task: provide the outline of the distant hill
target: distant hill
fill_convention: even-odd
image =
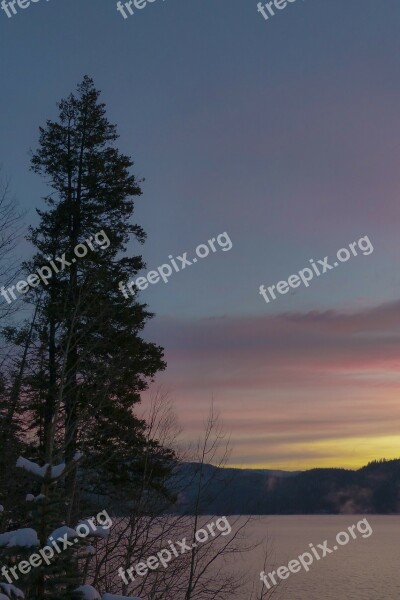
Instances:
[[[203,466],[202,485],[205,489],[200,505],[200,511],[204,514],[341,514],[367,513],[390,514],[400,512],[400,459],[385,461],[375,461],[358,470],[335,468],[314,469],[302,472],[291,472],[256,469],[221,469],[208,465]],[[187,463],[180,467],[177,476],[185,488],[173,509],[177,512],[190,512],[199,482],[199,464]]]

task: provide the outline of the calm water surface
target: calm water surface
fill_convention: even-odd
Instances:
[[[400,516],[380,516],[366,515],[373,532],[369,538],[363,539],[356,528],[357,539],[351,539],[346,546],[339,546],[338,550],[311,565],[308,573],[302,571],[291,575],[273,598],[287,600],[400,600]],[[365,517],[365,515],[346,515],[344,516],[305,516],[263,517],[250,526],[249,532],[251,539],[258,540],[266,537],[271,540],[273,547],[273,555],[269,571],[287,563],[310,549],[308,544],[313,543],[315,547],[327,539],[330,549],[336,544],[336,535]],[[243,559],[244,565],[256,580],[263,569],[261,549]]]

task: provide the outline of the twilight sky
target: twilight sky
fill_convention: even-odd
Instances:
[[[136,176],[146,178],[135,218],[149,234],[143,252],[149,270],[168,261],[168,255],[192,254],[196,246],[226,231],[234,246],[229,252],[217,252],[141,293],[157,316],[147,328],[146,336],[165,347],[168,369],[157,381],[170,389],[187,441],[197,436],[212,397],[232,438],[234,465],[295,469],[317,466],[359,466],[374,458],[400,457],[400,196],[399,40],[400,6],[398,0],[298,0],[265,22],[253,0],[156,0],[124,21],[112,0],[40,0],[10,19],[0,10],[1,83],[0,112],[0,158],[18,200],[28,211],[26,223],[36,222],[35,210],[46,187],[29,169],[29,148],[36,148],[39,125],[56,115],[55,102],[69,93],[86,72],[93,77],[107,105],[109,118],[119,126],[121,150],[133,156]],[[309,259],[321,259],[367,235],[375,250],[366,257],[360,253],[339,267],[267,304],[258,293],[260,284],[270,286],[309,266]],[[19,249],[22,260],[28,249],[23,242]]]

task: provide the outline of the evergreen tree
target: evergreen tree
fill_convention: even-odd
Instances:
[[[133,223],[134,198],[142,193],[139,184],[130,171],[134,163],[114,146],[118,138],[115,126],[109,123],[92,80],[86,76],[75,93],[60,102],[58,118],[40,129],[39,147],[32,157],[32,170],[45,178],[51,190],[46,199],[46,210],[38,210],[40,221],[37,227],[31,228],[29,238],[36,248],[36,254],[25,266],[27,275],[40,272],[26,295],[26,300],[35,306],[35,317],[29,330],[22,337],[30,347],[17,381],[18,408],[29,422],[29,459],[50,465],[66,462],[65,476],[55,487],[49,484],[38,507],[39,513],[38,531],[40,544],[44,544],[57,522],[72,526],[77,523],[83,501],[87,507],[88,492],[100,494],[111,503],[119,496],[134,499],[134,484],[153,489],[156,494],[166,494],[165,484],[174,454],[146,436],[146,423],[134,414],[134,409],[152,377],[165,366],[162,348],[143,339],[141,334],[147,320],[153,316],[135,295],[126,299],[119,289],[118,283],[136,274],[144,265],[141,255],[125,257],[128,241],[144,242],[145,234],[141,227]],[[71,598],[81,582],[78,559],[73,553],[66,562],[58,563],[53,570],[36,571],[30,584],[34,598]],[[78,469],[75,457],[78,449],[84,451],[85,459]],[[17,329],[8,331],[9,340],[17,340],[23,333]]]
[[[57,515],[62,489],[59,484],[69,470],[64,463],[53,466],[45,465],[41,466],[20,456],[16,466],[25,471],[21,479],[30,489],[39,487],[41,493],[36,496],[30,492],[25,496],[25,508],[19,511],[17,524],[13,523],[12,510],[5,510],[0,504],[0,529],[7,528],[5,532],[0,534],[0,559],[2,564],[0,580],[0,600],[14,600],[19,597],[28,600],[87,600],[100,599],[106,600],[109,595],[105,594],[101,597],[95,588],[90,585],[82,583],[86,576],[87,567],[96,550],[92,545],[88,546],[94,537],[107,538],[112,523],[108,516],[103,512],[88,520],[80,520],[73,528],[57,523]],[[107,524],[103,521],[96,522],[100,516],[107,516]],[[85,563],[86,569],[78,570]],[[140,600],[127,597],[126,600]],[[87,525],[91,520],[91,528]]]
[[[58,122],[48,121],[45,128],[41,128],[39,147],[32,159],[32,170],[46,177],[53,191],[47,198],[48,211],[39,211],[41,222],[31,233],[31,239],[38,250],[33,265],[46,264],[49,258],[59,266],[56,259],[65,253],[69,266],[50,278],[42,313],[42,339],[48,350],[48,368],[43,386],[47,389],[44,411],[44,459],[50,459],[53,421],[64,411],[64,451],[67,464],[71,462],[79,444],[89,445],[100,435],[104,449],[118,445],[118,429],[130,424],[132,431],[144,427],[132,416],[132,407],[140,400],[140,394],[147,386],[147,380],[164,367],[161,348],[142,339],[139,335],[151,313],[134,298],[127,299],[119,292],[118,283],[144,267],[141,256],[121,257],[131,236],[141,243],[145,238],[144,230],[130,220],[134,210],[133,198],[141,194],[139,184],[129,170],[134,163],[115,148],[114,144],[118,137],[115,126],[107,121],[104,104],[99,102],[99,94],[90,78],[85,77],[75,94],[60,102]],[[74,472],[67,480],[67,496],[71,496],[74,483]],[[88,250],[88,245],[94,246],[93,236],[103,247]],[[79,252],[87,254],[77,259],[75,249],[79,243]]]

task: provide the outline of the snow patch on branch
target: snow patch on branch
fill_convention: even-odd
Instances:
[[[107,593],[102,596],[102,600],[140,600],[140,598],[136,597],[130,597],[118,595],[115,595]]]
[[[32,474],[43,479],[45,477],[48,475],[51,479],[56,479],[62,475],[66,467],[65,463],[61,463],[57,465],[51,467],[47,464],[41,467],[36,463],[24,458],[20,456],[17,461],[16,466],[23,469]]]
[[[91,585],[82,585],[74,591],[79,592],[82,594],[84,600],[141,600],[136,597],[130,597],[118,595],[115,595],[107,593],[100,597],[99,593]]]
[[[4,583],[0,583],[0,587],[4,590],[9,598],[11,598],[13,594],[16,598],[23,598],[25,597],[23,591],[18,588],[12,584]],[[2,593],[0,596],[0,600],[2,596],[5,597]]]
[[[52,538],[55,540],[62,538],[69,540],[78,537],[76,530],[65,525],[58,528],[52,532],[49,536],[47,540],[47,542],[50,546],[52,540],[50,539]]]
[[[36,496],[35,496],[32,494],[27,494],[26,498],[24,499],[28,502],[37,502],[37,501],[45,499],[47,497],[43,494],[40,494]]]
[[[27,547],[38,546],[39,544],[37,533],[34,529],[28,528],[24,528],[20,529],[7,532],[0,534],[0,547],[5,547],[9,548],[14,547]]]
[[[78,587],[75,591],[81,593],[84,600],[101,600],[101,598],[99,594],[96,590],[96,589],[91,586],[86,584],[87,585],[82,585]]]

